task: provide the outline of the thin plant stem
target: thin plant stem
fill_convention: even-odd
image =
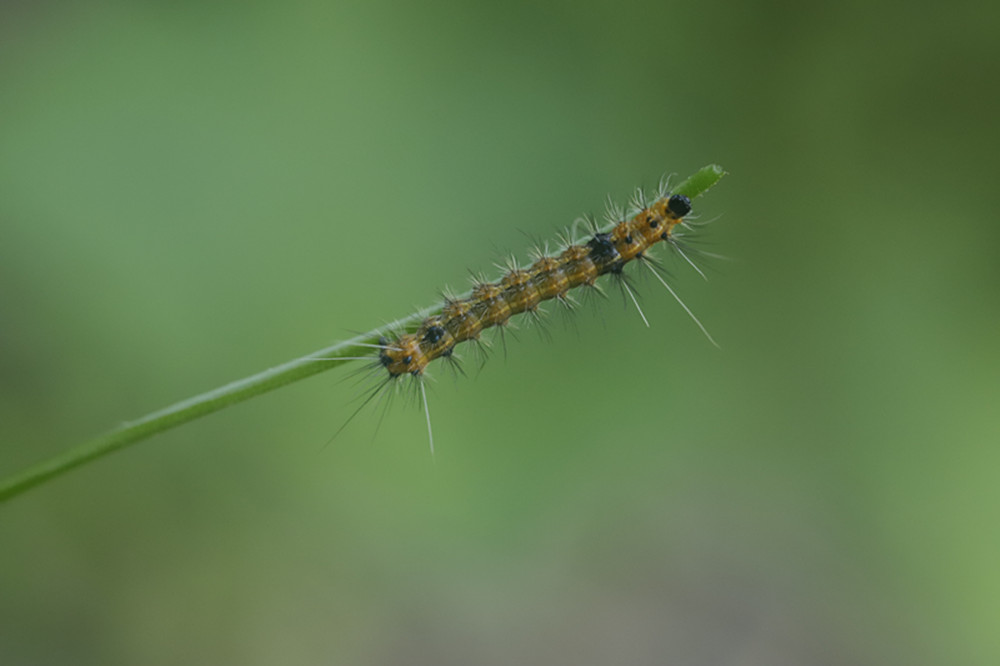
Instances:
[[[353,358],[371,353],[371,345],[376,344],[383,330],[412,329],[428,316],[440,310],[439,306],[419,311],[388,326],[374,330],[188,399],[121,425],[108,433],[78,445],[0,480],[0,502],[8,500],[32,488],[66,473],[75,468],[165,431],[237,403],[346,363]],[[685,195],[693,199],[705,192],[720,180],[725,173],[720,166],[710,165],[700,170],[674,188],[672,193]]]

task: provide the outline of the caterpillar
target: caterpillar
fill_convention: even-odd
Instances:
[[[570,291],[579,288],[601,289],[596,280],[606,275],[612,276],[636,307],[645,324],[649,325],[624,270],[630,263],[645,265],[688,314],[712,344],[718,346],[707,330],[665,279],[650,251],[657,244],[665,244],[704,277],[706,276],[688,254],[718,256],[694,249],[684,242],[677,228],[691,229],[692,201],[685,193],[670,193],[668,181],[662,181],[651,203],[643,190],[637,189],[631,200],[628,212],[609,203],[606,225],[603,229],[591,218],[582,219],[589,226],[589,235],[579,240],[575,237],[576,224],[560,238],[561,249],[551,254],[544,247],[533,250],[531,264],[523,268],[511,258],[499,280],[491,281],[476,276],[471,292],[461,297],[446,295],[443,304],[408,330],[390,332],[379,337],[378,344],[368,344],[374,353],[355,359],[368,361],[368,370],[382,376],[355,412],[333,437],[340,433],[361,409],[391,384],[408,375],[416,380],[425,413],[432,455],[434,449],[429,410],[423,381],[428,366],[438,358],[456,362],[454,352],[464,342],[481,343],[481,335],[490,328],[502,331],[515,316],[526,314],[538,320],[542,304],[551,300],[570,308],[576,306]],[[715,181],[722,176],[719,169]]]

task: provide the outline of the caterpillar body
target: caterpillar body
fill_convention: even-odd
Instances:
[[[676,194],[663,197],[641,210],[629,220],[620,221],[609,231],[595,233],[586,243],[569,245],[556,256],[542,256],[526,269],[513,269],[496,282],[477,282],[468,298],[447,299],[439,314],[426,318],[415,332],[381,339],[378,360],[392,378],[407,374],[420,376],[431,361],[451,355],[457,344],[478,338],[485,329],[505,325],[514,315],[536,311],[542,302],[554,299],[565,299],[570,290],[581,285],[593,286],[598,277],[608,273],[621,274],[626,264],[635,259],[644,257],[644,253],[658,242],[671,240],[672,231],[691,211],[691,200],[685,195]]]
[[[438,309],[414,326],[379,337],[378,344],[362,345],[373,348],[374,355],[357,359],[370,361],[370,369],[383,375],[348,421],[390,384],[406,376],[414,377],[423,403],[432,453],[434,448],[424,382],[425,372],[431,362],[437,359],[455,360],[454,351],[463,342],[479,342],[483,332],[493,328],[503,329],[514,316],[525,313],[538,316],[541,304],[552,300],[572,307],[571,290],[578,287],[600,288],[595,282],[603,275],[617,276],[620,286],[636,306],[644,322],[648,323],[623,271],[629,263],[643,263],[679,303],[713,344],[714,340],[657,269],[658,264],[647,252],[658,243],[665,243],[704,277],[703,273],[685,251],[717,256],[695,250],[681,241],[682,234],[674,233],[678,226],[690,227],[691,200],[687,195],[669,192],[667,183],[662,183],[651,204],[640,189],[632,199],[629,214],[609,206],[609,226],[602,230],[590,219],[590,235],[576,241],[571,232],[563,238],[562,248],[552,255],[538,248],[529,267],[520,267],[512,261],[501,279],[492,282],[477,278],[471,291],[463,297],[447,297]],[[718,180],[723,172],[715,166],[714,179]]]

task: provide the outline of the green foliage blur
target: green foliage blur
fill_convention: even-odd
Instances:
[[[331,371],[147,441],[0,505],[0,664],[1000,664],[1000,236],[996,208],[1000,62],[998,9],[989,3],[960,1],[929,7],[905,3],[673,2],[39,2],[0,7],[0,475],[7,475],[127,420],[408,314],[512,252],[523,259],[534,238],[552,239],[567,223],[671,172],[683,177],[714,161],[731,173],[695,206],[707,224],[703,249],[733,258],[707,261],[708,283],[682,262],[668,265],[678,291],[723,347],[715,350],[652,276],[635,275],[650,329],[615,292],[566,321],[553,312],[547,338],[524,326],[481,369],[467,353],[467,379],[438,368],[429,397],[437,454],[429,456],[422,411],[405,399],[361,414],[327,447],[364,388],[350,372]]]

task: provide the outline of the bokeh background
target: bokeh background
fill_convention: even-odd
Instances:
[[[705,247],[734,259],[712,263],[709,282],[675,264],[676,287],[722,345],[713,349],[661,286],[639,281],[650,329],[615,295],[564,324],[554,316],[550,341],[528,329],[468,380],[440,371],[429,397],[438,451],[431,462],[421,410],[401,402],[384,419],[365,411],[328,447],[322,447],[354,408],[357,389],[342,369],[320,375],[147,441],[0,506],[0,664],[511,664],[1000,664],[1000,235],[996,207],[1000,58],[997,8],[961,0],[930,8],[902,3],[684,2],[37,2],[3,3],[0,16],[0,475],[14,472],[128,419],[316,349],[433,303],[440,287],[465,288],[467,275],[554,233],[577,216],[674,171],[682,177],[713,161],[731,173],[696,205],[709,224]]]

